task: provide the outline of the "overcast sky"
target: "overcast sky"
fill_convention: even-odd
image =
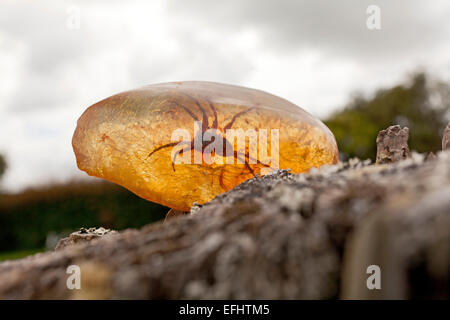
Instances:
[[[77,169],[71,145],[71,138],[78,118],[89,105],[115,93],[152,83],[187,80],[209,80],[246,86],[264,90],[287,99],[315,115],[323,117],[345,104],[354,92],[370,93],[377,88],[396,84],[419,67],[446,81],[450,80],[450,0],[419,1],[403,0],[367,1],[363,0],[317,1],[284,0],[264,1],[250,0],[206,1],[172,0],[122,1],[0,0],[0,152],[6,155],[9,167],[2,186],[12,192],[31,186],[86,176]],[[369,30],[366,25],[368,5],[378,5],[381,11],[381,30]]]

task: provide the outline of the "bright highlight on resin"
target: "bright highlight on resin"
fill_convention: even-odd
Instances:
[[[301,173],[311,168],[338,162],[338,151],[334,136],[323,123],[292,103],[262,91],[237,86],[206,82],[175,82],[152,85],[115,95],[99,102],[88,108],[80,118],[73,137],[73,146],[79,168],[91,175],[107,179],[125,187],[143,198],[179,210],[188,211],[194,202],[204,203],[255,175],[264,175],[275,169],[290,169],[295,173]]]

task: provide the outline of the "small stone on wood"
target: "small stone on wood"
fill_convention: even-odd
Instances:
[[[402,128],[399,125],[389,126],[386,130],[381,130],[378,135],[376,141],[377,145],[377,149],[376,164],[382,164],[395,162],[406,159],[410,156],[410,151],[408,145],[409,132],[409,128],[406,127]]]
[[[445,129],[444,131],[442,143],[442,150],[449,149],[450,149],[450,122]]]

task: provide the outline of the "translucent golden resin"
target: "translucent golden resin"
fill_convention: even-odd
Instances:
[[[263,175],[274,169],[290,169],[295,173],[301,173],[311,168],[338,162],[338,149],[333,135],[323,123],[292,103],[262,91],[237,86],[207,82],[175,82],[152,85],[115,95],[99,102],[88,108],[79,119],[73,138],[73,147],[79,168],[90,175],[107,179],[125,187],[143,198],[179,210],[188,211],[194,202],[204,203],[255,175]]]

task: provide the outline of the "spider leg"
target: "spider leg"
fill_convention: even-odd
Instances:
[[[214,120],[212,125],[211,128],[216,129],[218,128],[218,121],[217,112],[212,102],[208,100],[206,100],[208,104],[214,115]]]
[[[189,145],[184,148],[176,151],[173,157],[172,162],[172,168],[175,173],[175,162],[178,155],[182,152],[191,151],[191,145],[190,147]]]
[[[223,190],[227,190],[227,189],[224,183],[224,181],[225,165],[224,167],[221,171],[219,175],[219,181],[220,185]],[[254,171],[246,160],[242,158],[238,155],[235,152],[235,157],[239,159],[244,161],[245,165],[245,166],[253,176],[255,176],[255,172]]]
[[[231,120],[224,128],[224,130],[230,129],[237,118],[242,115],[254,109],[254,107],[251,107],[243,111],[239,112],[233,116]]]
[[[254,171],[250,166],[247,160],[248,159],[244,159],[245,165],[246,167],[250,172],[253,176],[255,176],[255,172]]]
[[[185,93],[182,95],[184,95],[193,101],[202,113],[202,133],[203,133],[209,128],[208,117],[205,110],[204,110],[197,99]]]
[[[160,150],[165,148],[172,147],[178,144],[180,142],[172,142],[174,143],[169,143],[156,148],[151,152],[149,154],[147,157],[147,159],[151,156],[156,152]]]
[[[179,107],[184,109],[195,121],[199,121],[199,120],[196,115],[189,110],[189,109],[182,105],[174,101],[170,102],[178,106]]]
[[[241,154],[243,154],[237,151],[234,152],[234,157],[239,160],[244,161],[245,167],[249,170],[252,175],[256,175],[254,173],[254,171],[250,166],[244,154],[244,158],[243,158],[239,155]]]
[[[250,156],[248,152],[245,154],[241,152],[237,151],[238,154],[243,155],[244,155],[245,159],[248,159],[256,162],[256,164],[259,164],[270,168],[270,165],[266,164],[265,164],[261,162],[257,159],[254,158]]]
[[[250,165],[245,157],[245,156],[243,153],[235,151],[234,156],[235,158],[243,161],[247,170],[254,176],[256,176],[255,172],[254,171]],[[223,168],[219,176],[219,182],[222,189],[226,190],[226,187],[223,180],[224,178],[224,174],[225,170]],[[240,156],[243,155],[244,155],[244,158]]]
[[[266,164],[263,163],[258,160],[251,157],[250,156],[248,153],[244,154],[242,152],[236,151],[235,153],[235,157],[240,160],[244,160],[245,164],[245,165],[250,172],[253,176],[257,176],[256,175],[254,171],[249,164],[247,159],[257,160],[256,161],[256,163],[266,167],[271,168],[270,165]],[[244,156],[244,159],[241,159],[243,158],[239,156],[242,155]]]
[[[222,189],[226,190],[226,188],[223,182],[223,175],[225,170],[223,168],[219,176],[219,181],[220,185],[222,188]]]

